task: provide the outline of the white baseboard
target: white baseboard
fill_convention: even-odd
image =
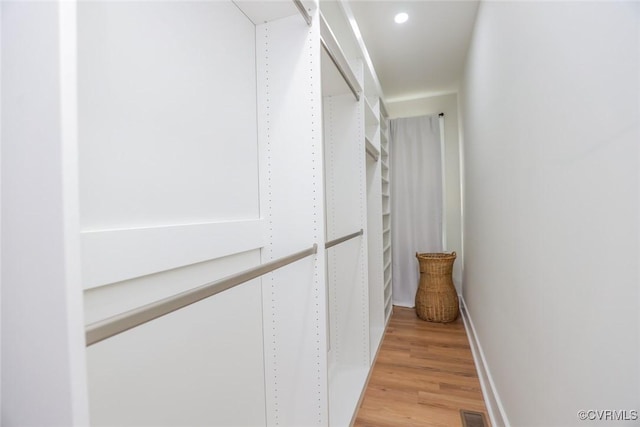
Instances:
[[[460,294],[459,298],[461,303],[461,312],[469,340],[473,356],[477,369],[482,391],[492,427],[511,427],[508,419],[487,364],[482,347],[478,339],[472,319],[463,297]]]

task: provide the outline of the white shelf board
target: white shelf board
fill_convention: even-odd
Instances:
[[[380,152],[371,141],[369,137],[365,135],[365,147],[367,154],[368,154],[377,162],[380,156]]]
[[[300,14],[293,1],[268,1],[268,2],[252,0],[233,0],[236,6],[252,21],[254,25],[258,25],[278,19],[297,14]]]
[[[365,96],[365,125],[368,126],[377,126],[379,122],[379,121],[374,111]]]
[[[376,108],[378,104],[378,99],[377,95],[373,95],[366,92],[366,84],[365,82],[365,86],[366,100],[367,102],[375,113],[376,117],[379,117],[379,113],[376,112]],[[365,73],[366,75],[366,70]]]
[[[384,102],[383,102],[381,98],[379,104],[381,116],[382,117],[386,120],[388,120],[389,113],[388,115],[388,113]]]

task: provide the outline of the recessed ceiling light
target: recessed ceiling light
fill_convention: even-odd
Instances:
[[[403,12],[396,14],[394,18],[394,21],[399,24],[403,23],[407,21],[409,17],[407,13]]]

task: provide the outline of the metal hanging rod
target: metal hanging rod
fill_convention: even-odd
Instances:
[[[359,236],[363,235],[363,229],[358,230],[360,231],[338,238],[325,243],[325,249],[328,249],[341,243]]]
[[[368,155],[372,157],[373,160],[377,162],[379,158],[380,154],[379,150],[372,144],[368,138],[365,138],[365,149]]]
[[[308,12],[304,6],[301,0],[293,0],[294,3],[309,26],[311,26],[312,22],[312,17]]]
[[[325,51],[336,66],[339,72],[352,92],[358,102],[360,99],[360,95],[359,93],[349,79],[346,74],[342,67],[337,60],[334,54],[323,39],[321,39],[321,44]]]
[[[336,67],[355,97],[358,102],[360,98],[361,87],[359,82],[349,65],[349,63],[344,54],[334,34],[321,13],[320,14],[320,39],[322,47]]]
[[[379,158],[379,153],[376,153],[378,152],[371,150],[367,145],[366,150],[367,154],[369,154],[372,158],[373,160],[377,162]]]
[[[87,347],[91,345],[131,329],[175,311],[268,273],[306,257],[317,253],[317,243],[310,248],[290,255],[201,286],[111,317],[88,325],[85,330]]]

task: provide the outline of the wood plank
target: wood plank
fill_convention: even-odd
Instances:
[[[354,424],[358,427],[414,426],[431,427],[462,427],[460,409],[484,413],[488,422],[488,417],[468,339],[461,318],[449,324],[441,324],[422,321],[415,314],[415,309],[395,307]]]

